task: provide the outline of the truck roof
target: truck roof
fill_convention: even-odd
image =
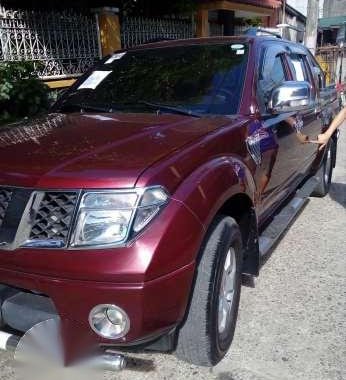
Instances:
[[[195,45],[199,45],[215,43],[235,42],[251,42],[255,40],[264,40],[268,41],[268,39],[275,41],[282,41],[274,36],[252,36],[240,35],[238,36],[226,36],[206,37],[198,38],[166,40],[151,42],[127,49],[128,50],[135,50],[151,48],[171,47],[178,46]]]
[[[259,43],[263,42],[284,43],[289,44],[295,46],[300,50],[304,50],[304,46],[300,44],[284,39],[278,38],[273,35],[262,35],[254,36],[240,35],[238,36],[226,36],[204,37],[200,38],[163,40],[156,41],[147,43],[123,50],[129,51],[133,51],[145,49],[151,49],[169,47],[182,46],[197,45],[225,43],[230,42]]]

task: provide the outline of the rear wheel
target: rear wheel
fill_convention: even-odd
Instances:
[[[328,145],[323,162],[323,163],[316,176],[319,181],[315,189],[312,194],[312,196],[319,197],[323,197],[328,194],[330,187],[331,183],[332,175],[335,159],[334,154],[335,156],[335,142],[333,141]]]
[[[208,233],[202,249],[188,315],[179,332],[176,353],[177,357],[193,364],[203,366],[212,366],[218,363],[228,351],[233,338],[237,317],[240,295],[242,259],[242,244],[240,230],[234,219],[226,216],[217,216]]]

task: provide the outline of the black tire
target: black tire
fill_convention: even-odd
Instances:
[[[327,146],[322,165],[316,175],[317,180],[318,178],[318,183],[311,196],[318,197],[322,197],[326,196],[329,192],[331,184],[332,174],[334,166],[335,160],[335,142],[333,141]]]
[[[235,220],[230,217],[221,215],[216,217],[206,236],[205,242],[202,248],[196,272],[194,287],[191,298],[190,305],[186,318],[178,332],[178,338],[176,350],[176,356],[185,361],[197,365],[210,367],[216,365],[226,354],[232,342],[236,324],[239,304],[241,285],[242,253],[242,242],[240,230]],[[233,289],[233,300],[229,305],[229,312],[225,320],[224,330],[222,335],[219,331],[219,293],[221,288],[226,260],[229,256],[229,252],[232,252],[232,256],[235,260]]]

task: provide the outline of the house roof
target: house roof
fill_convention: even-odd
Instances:
[[[260,1],[256,0],[223,0],[224,3],[233,3],[245,4],[258,7],[261,8],[265,8],[276,9],[281,7],[282,5],[282,0],[264,0]],[[199,3],[206,4],[211,3],[215,3],[215,1],[211,0],[199,0]]]
[[[324,18],[319,19],[319,27],[323,29],[324,28],[331,28],[335,27],[336,28],[341,26],[345,24],[346,22],[346,15],[344,16],[339,16]]]
[[[233,0],[233,2],[240,3],[245,3],[261,7],[272,8],[278,8],[282,6],[282,1],[280,0],[263,0],[259,2],[260,1],[252,0],[243,0],[241,1]]]
[[[297,17],[298,19],[304,23],[306,23],[306,19],[308,18],[296,9],[290,5],[288,4],[286,4],[286,12],[291,15]]]

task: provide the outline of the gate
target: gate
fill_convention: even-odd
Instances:
[[[96,15],[79,13],[72,10],[68,10],[60,12],[56,11],[18,10],[7,9],[0,5],[0,61],[34,61],[39,76],[43,79],[74,77],[84,73],[100,56],[100,48]]]
[[[124,49],[129,48],[152,41],[163,39],[181,39],[192,38],[195,34],[195,27],[192,21],[176,19],[154,19],[138,17],[126,17],[122,20],[121,33],[122,45]]]
[[[341,82],[345,82],[346,72],[346,47],[330,46],[327,46],[318,48],[316,53],[316,57],[326,75],[327,80],[327,84],[331,84]]]
[[[222,24],[217,23],[209,22],[209,36],[223,36],[224,34],[224,25]]]

